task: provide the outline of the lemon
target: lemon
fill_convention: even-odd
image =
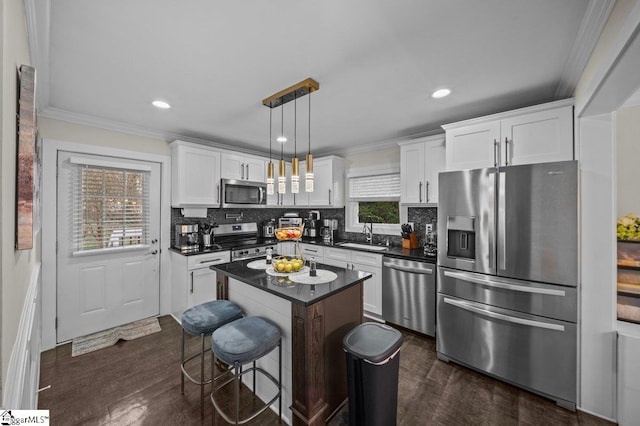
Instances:
[[[279,272],[281,272],[285,270],[285,267],[284,263],[280,263],[276,264],[276,270]]]
[[[287,263],[284,267],[285,272],[291,272],[293,269],[293,265],[291,263]]]

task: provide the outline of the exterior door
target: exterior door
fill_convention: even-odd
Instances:
[[[160,290],[158,244],[160,232],[160,165],[156,163],[66,152],[60,152],[58,156],[57,256],[57,343],[159,314],[159,294]]]

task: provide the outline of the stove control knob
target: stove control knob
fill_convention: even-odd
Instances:
[[[259,247],[258,249],[257,247],[255,250],[255,253],[259,253],[260,251]]]

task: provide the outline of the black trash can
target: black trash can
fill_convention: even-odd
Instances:
[[[346,353],[348,378],[348,392],[349,426],[387,426],[396,425],[398,387],[399,353],[403,340],[403,336],[399,331],[381,323],[367,322],[356,327],[346,334],[343,341],[343,347]]]

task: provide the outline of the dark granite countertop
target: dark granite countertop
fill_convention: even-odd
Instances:
[[[338,275],[334,281],[328,283],[312,285],[295,283],[284,277],[269,276],[264,270],[247,268],[247,264],[257,259],[247,259],[224,264],[209,266],[212,270],[283,298],[295,303],[299,303],[308,306],[335,294],[371,277],[370,273],[354,270],[350,270],[323,264],[318,264],[318,269],[324,269],[332,271]]]
[[[304,239],[300,242],[303,243],[312,244],[327,247],[361,251],[376,253],[389,257],[399,258],[419,261],[436,264],[437,258],[434,256],[425,256],[423,248],[413,249],[405,249],[401,247],[393,246],[390,247],[386,250],[368,250],[364,248],[344,247],[339,244],[345,242],[351,242],[349,241],[337,241],[332,244],[323,243],[321,239]],[[367,244],[365,243],[357,242],[360,244]]]

